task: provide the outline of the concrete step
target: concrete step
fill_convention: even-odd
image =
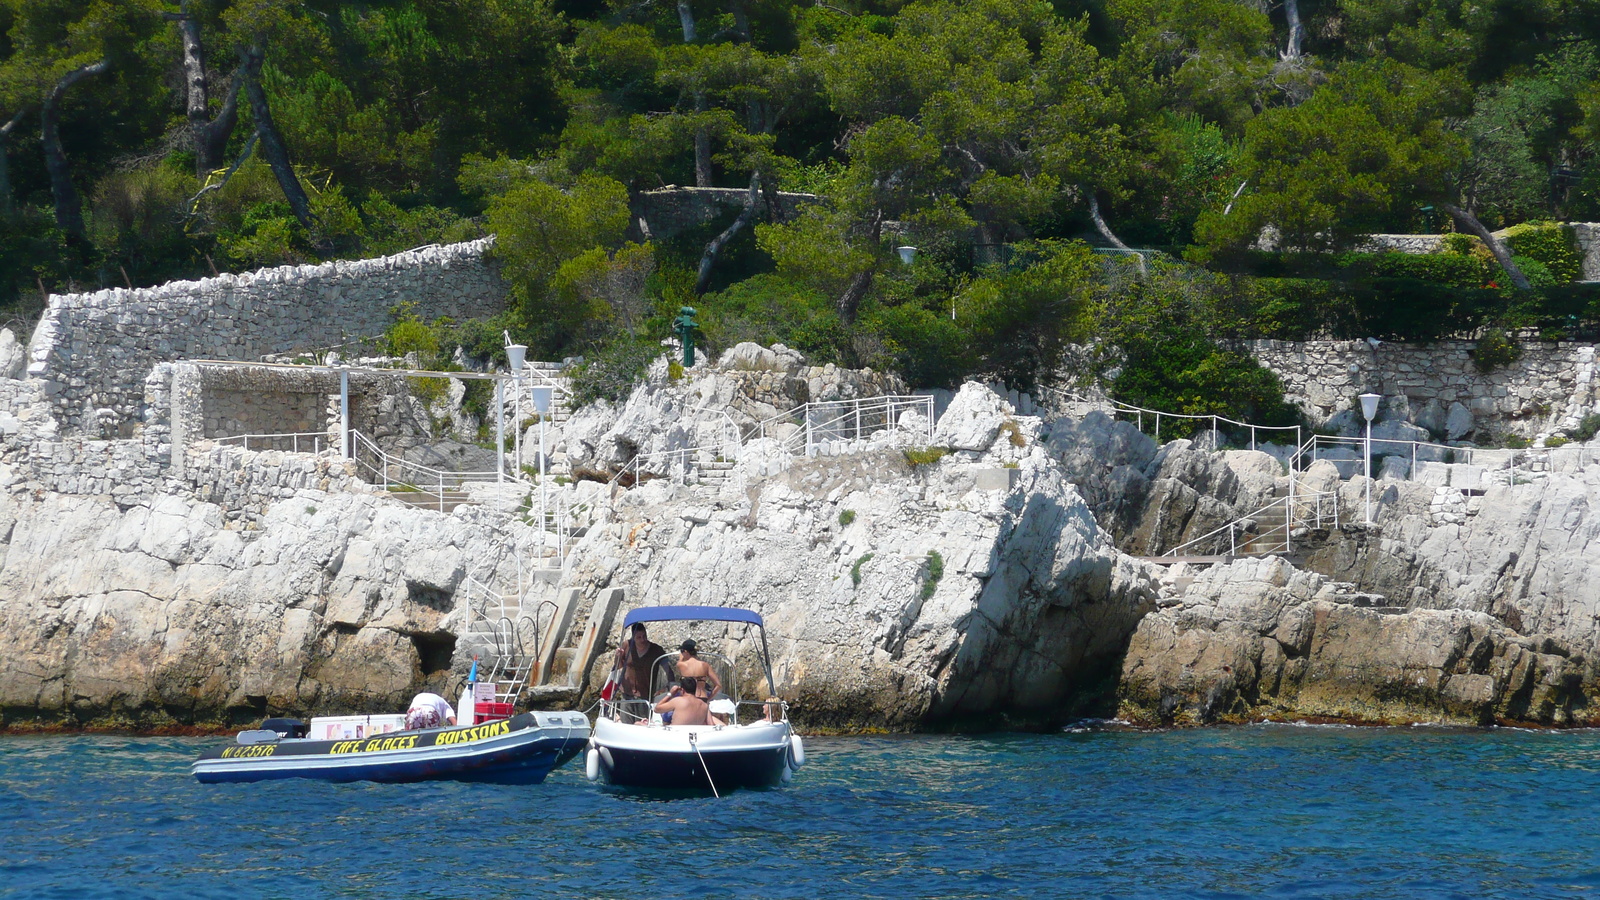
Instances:
[[[413,507],[445,512],[451,512],[462,504],[471,502],[471,498],[463,491],[446,491],[442,493],[419,491],[397,491],[391,490],[386,492],[387,496]]]

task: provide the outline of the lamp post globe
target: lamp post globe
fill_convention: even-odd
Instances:
[[[1363,415],[1366,421],[1370,423],[1375,417],[1380,402],[1382,398],[1381,395],[1374,393],[1365,393],[1357,397],[1360,404]]]

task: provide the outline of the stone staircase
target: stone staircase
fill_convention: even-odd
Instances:
[[[702,463],[697,467],[701,484],[716,486],[725,483],[731,471],[737,463],[724,460],[715,460],[710,462]]]

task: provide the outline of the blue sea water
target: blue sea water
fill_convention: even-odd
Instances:
[[[580,757],[537,786],[324,784],[297,780],[260,785],[199,785],[187,768],[207,740],[97,736],[0,738],[0,896],[11,897],[851,897],[1364,897],[1600,897],[1600,733],[1260,726],[1165,732],[1102,730],[1042,735],[809,738],[807,766],[788,789],[669,801],[602,790],[584,781]]]

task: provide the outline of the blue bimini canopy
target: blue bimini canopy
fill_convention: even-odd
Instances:
[[[756,625],[764,628],[763,621],[757,613],[742,609],[723,607],[682,605],[639,608],[631,611],[625,616],[623,627],[628,628],[637,623],[650,622],[693,620],[739,622]]]

